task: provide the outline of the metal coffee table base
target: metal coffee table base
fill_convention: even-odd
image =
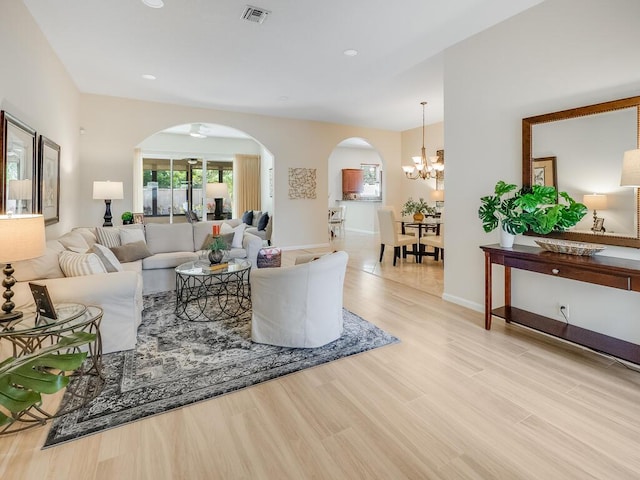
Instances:
[[[249,280],[249,269],[227,272],[221,275],[208,275],[200,276],[176,274],[176,316],[193,321],[209,321],[233,318],[251,309],[251,300]]]

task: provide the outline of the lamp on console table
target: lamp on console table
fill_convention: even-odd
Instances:
[[[100,199],[105,201],[106,208],[105,211],[103,227],[107,227],[112,226],[111,201],[115,199],[123,199],[123,182],[99,181],[93,181],[93,199]]]
[[[223,200],[229,197],[227,185],[224,183],[208,183],[206,187],[206,194],[207,198],[213,198],[215,202],[214,220],[219,220],[223,219]]]
[[[4,302],[2,306],[2,313],[0,313],[0,323],[15,320],[22,317],[22,312],[12,310],[15,306],[11,299],[15,293],[10,289],[17,283],[13,276],[14,270],[11,264],[17,261],[32,259],[43,255],[45,251],[45,236],[44,217],[40,215],[0,215],[0,263],[5,264],[3,271],[5,277],[1,285],[6,289],[3,293]]]

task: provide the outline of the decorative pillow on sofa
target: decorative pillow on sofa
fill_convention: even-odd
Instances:
[[[261,248],[258,253],[257,258],[256,264],[258,268],[264,268],[281,267],[281,248]]]
[[[269,220],[269,216],[267,212],[264,212],[258,221],[257,225],[257,229],[260,231],[264,231],[266,228],[268,224]]]
[[[100,273],[108,273],[97,255],[93,253],[78,253],[65,250],[59,254],[59,263],[63,272],[66,277],[72,277],[97,274]]]
[[[124,245],[140,241],[146,243],[145,235],[143,230],[139,228],[122,228],[124,229],[119,229],[119,233],[120,237],[121,245]]]
[[[86,253],[90,247],[83,236],[78,232],[74,232],[72,231],[58,238],[58,241],[64,246],[66,250],[72,251],[78,253]]]
[[[107,272],[114,272],[123,271],[123,268],[120,262],[112,251],[108,248],[100,244],[97,243],[93,245],[90,251],[91,253],[95,253],[99,258],[103,264]]]
[[[122,246],[119,229],[112,227],[96,227],[96,236],[99,243],[109,248]]]
[[[244,234],[244,231],[247,226],[244,222],[235,227],[231,227],[228,223],[222,223],[220,231],[221,235],[229,234],[230,233],[234,233],[233,240],[231,244],[231,248],[242,248],[242,242]]]
[[[242,223],[251,226],[253,221],[253,211],[250,210],[245,212],[244,213],[242,216]]]
[[[115,255],[120,262],[125,263],[143,259],[152,255],[144,241],[139,241],[116,247],[110,249]]]

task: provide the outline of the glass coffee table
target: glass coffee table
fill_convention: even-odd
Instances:
[[[251,309],[251,300],[249,279],[251,263],[243,259],[234,259],[225,264],[210,266],[209,262],[202,260],[184,263],[176,267],[176,303],[175,312],[178,317],[192,321],[209,321],[233,318]]]
[[[21,357],[38,351],[43,348],[57,344],[61,338],[76,332],[95,333],[95,340],[86,345],[60,351],[59,354],[75,353],[88,350],[88,355],[82,366],[71,373],[72,381],[66,386],[65,394],[55,413],[49,412],[41,404],[37,404],[17,415],[16,421],[0,429],[0,435],[10,433],[45,424],[48,420],[68,413],[86,404],[100,393],[104,385],[104,376],[102,366],[102,345],[99,327],[104,311],[96,306],[88,306],[77,303],[62,303],[54,305],[58,319],[50,319],[33,312],[24,312],[24,316],[16,320],[0,324],[0,342],[6,341],[10,343],[13,357]]]

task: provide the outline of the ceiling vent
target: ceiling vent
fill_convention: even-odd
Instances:
[[[241,18],[250,22],[259,23],[257,24],[262,24],[267,17],[271,12],[267,10],[257,7],[247,5],[241,17]]]

